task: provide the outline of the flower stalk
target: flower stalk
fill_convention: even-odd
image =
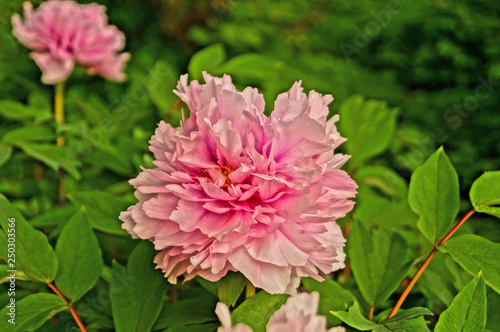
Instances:
[[[55,85],[54,110],[54,116],[58,127],[64,124],[64,82],[61,82]],[[63,169],[59,167],[57,174],[57,192],[58,200],[60,205],[64,205],[65,201],[65,174]],[[63,136],[58,135],[57,140],[57,146],[62,148],[65,144],[65,140]]]
[[[438,247],[444,244],[458,229],[476,210],[472,209],[466,214],[444,238],[440,241],[438,245],[433,248],[412,279],[405,289],[401,296],[392,310],[388,317],[389,318],[393,317],[397,312],[412,289],[415,284],[429,264],[436,253],[438,249]]]

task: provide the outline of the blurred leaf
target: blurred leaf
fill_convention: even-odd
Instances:
[[[427,268],[419,280],[418,286],[423,295],[428,299],[429,303],[433,303],[435,307],[436,305],[434,301],[438,300],[442,302],[444,305],[449,306],[453,300],[456,293],[454,288],[449,279],[447,275],[444,276],[438,272],[433,270],[434,269]]]
[[[53,294],[39,293],[37,294],[32,294],[15,303],[15,324],[8,323],[8,319],[10,319],[9,312],[10,308],[4,307],[0,312],[2,318],[0,321],[0,331],[31,331],[36,329],[42,325],[47,320],[59,312],[70,308],[63,299]]]
[[[377,225],[389,228],[394,226],[403,225],[415,225],[417,218],[410,208],[408,202],[408,184],[397,172],[389,168],[381,166],[363,166],[356,171],[355,175],[355,179],[359,186],[358,193],[356,198],[357,202],[355,213],[356,217],[366,225]]]
[[[500,171],[495,171],[493,172],[486,172],[477,179],[473,184],[470,191],[470,196],[471,202],[477,212],[486,213],[500,218]]]
[[[6,163],[10,158],[11,157],[13,148],[11,146],[0,144],[0,167]]]
[[[17,142],[17,145],[28,155],[42,162],[57,172],[58,168],[61,167],[69,173],[73,177],[78,180],[80,179],[80,175],[77,169],[80,163],[67,147],[58,147],[54,145],[46,144],[26,144]]]
[[[78,136],[79,137],[83,137],[89,130],[87,121],[83,120],[79,120],[68,123],[57,124],[57,128],[58,132],[63,132]]]
[[[88,220],[94,229],[107,233],[121,235],[125,235],[129,234],[125,230],[121,228],[121,222],[118,218],[120,212],[126,210],[127,206],[127,203],[121,199],[109,193],[95,190],[97,191],[81,191],[68,194],[69,199],[77,209],[83,206],[84,210],[83,210]]]
[[[101,121],[106,117],[110,117],[110,113],[106,110],[102,108],[97,107],[92,104],[92,100],[83,101],[78,99],[74,97],[67,97],[67,103],[72,106],[73,105],[83,113],[84,118],[94,125],[97,126],[101,125]]]
[[[428,331],[428,329],[420,317],[424,315],[432,315],[432,313],[426,308],[417,307],[405,310],[400,310],[393,318],[377,323],[376,323],[367,319],[362,315],[358,302],[354,302],[353,306],[349,308],[348,312],[340,311],[332,311],[331,313],[350,326],[362,331],[384,332],[401,331]]]
[[[4,196],[0,194],[0,223],[6,236],[15,232],[15,245],[16,252],[15,261],[15,265],[10,268],[21,270],[34,279],[44,283],[51,282],[55,278],[58,266],[57,258],[45,235],[41,232],[34,229]],[[15,220],[14,232],[9,231],[9,224],[13,217]],[[2,252],[7,252],[7,248]]]
[[[187,329],[183,330],[188,332],[192,325],[218,321],[215,312],[216,301],[212,299],[202,298],[198,299],[192,299],[182,300],[167,306],[161,312],[153,327],[153,330],[157,330],[182,325]]]
[[[160,271],[154,269],[153,260],[156,253],[151,244],[145,241],[141,241],[136,247],[131,254],[127,266],[127,274],[131,279],[124,285],[115,278],[111,280],[110,287],[112,311],[116,331],[136,331],[140,332],[145,331],[149,331],[152,327],[161,310],[163,300],[167,287],[167,283]],[[114,262],[113,269],[117,272],[122,267]]]
[[[176,87],[179,76],[176,69],[169,63],[163,60],[158,60],[150,70],[147,77],[146,86],[147,91],[151,99],[158,109],[162,111],[161,114],[165,114],[179,98],[172,92]]]
[[[339,127],[340,125],[340,133],[349,139],[344,143],[347,151],[352,156],[350,162],[350,167],[353,169],[360,166],[363,162],[385,151],[388,147],[395,130],[396,124],[397,113],[396,109],[388,109],[385,102],[374,100],[369,100],[365,101],[363,97],[359,95],[355,95],[345,100],[340,106],[339,112],[340,116]]]
[[[233,325],[240,323],[246,324],[252,328],[254,332],[265,332],[265,329],[268,322],[273,313],[281,307],[287,300],[288,296],[284,294],[270,294],[264,291],[260,291],[255,295],[248,298],[232,312],[232,321]]]
[[[458,263],[471,274],[475,275],[482,270],[484,275],[485,282],[498,293],[500,293],[500,244],[492,242],[479,236],[471,234],[467,234],[448,240],[444,245],[437,247],[441,251],[450,254],[451,258]]]
[[[389,297],[391,293],[395,290],[404,278],[411,265],[409,258],[408,246],[406,240],[398,233],[382,229],[375,230],[372,237],[369,233],[359,221],[355,220],[352,225],[351,234],[349,241],[349,255],[351,259],[351,265],[356,282],[364,298],[370,303],[374,302],[376,304],[382,302]]]
[[[425,163],[416,169],[411,178],[408,198],[410,206],[415,213],[419,214],[417,225],[420,230],[429,241],[435,245],[440,241],[449,230],[453,223],[458,212],[459,206],[459,196],[458,177],[456,171],[441,147],[427,159]]]
[[[39,227],[37,228],[46,227],[50,227],[57,226],[66,222],[74,215],[75,209],[71,206],[65,206],[61,207],[53,208],[44,212],[44,213],[35,217],[30,220],[30,224],[34,227]]]
[[[217,298],[218,296],[218,288],[216,283],[212,282],[198,276],[197,276],[192,280],[194,280],[206,290],[215,297]]]
[[[327,319],[329,326],[335,326],[340,324],[342,322],[337,318],[330,314],[330,311],[344,310],[352,305],[356,299],[354,295],[352,294],[340,284],[333,280],[327,279],[321,282],[315,280],[311,278],[303,278],[302,282],[309,293],[317,291],[320,295],[318,314],[325,316]]]
[[[435,330],[436,332],[459,331],[484,331],[486,323],[486,291],[483,277],[480,271],[473,280],[467,284],[463,290],[456,296],[449,308],[442,313],[436,325]]]
[[[201,80],[203,78],[202,73],[204,71],[210,72],[214,68],[221,63],[226,60],[226,53],[223,44],[213,44],[199,51],[193,55],[189,63],[188,68],[189,75],[191,79]]]
[[[53,117],[52,116],[49,109],[44,108],[40,109],[25,105],[21,103],[16,101],[6,100],[2,100],[0,103],[0,116],[10,120],[26,120],[34,118],[40,121]]]
[[[243,54],[232,58],[226,62],[214,68],[213,72],[217,75],[228,74],[238,76],[242,76],[264,80],[268,80],[271,75],[274,75],[278,72],[286,68],[286,64],[282,61],[276,58],[270,56],[259,54]]]
[[[467,272],[458,265],[450,256],[446,256],[445,261],[445,265],[447,269],[453,276],[455,280],[455,285],[457,289],[463,289],[472,279],[472,278],[468,272]]]
[[[1,139],[3,142],[14,143],[21,141],[31,141],[48,140],[52,140],[56,137],[52,129],[48,127],[36,126],[26,126],[28,127],[23,127],[8,131],[3,135]]]
[[[128,175],[132,171],[132,167],[130,159],[130,155],[122,153],[123,152],[119,151],[117,146],[107,145],[101,144],[97,148],[92,150],[84,159],[85,162],[101,167],[104,167],[113,171],[121,175]],[[130,152],[133,146],[129,146],[129,150]]]
[[[372,187],[380,191],[382,194],[395,200],[403,200],[407,198],[408,189],[408,185],[405,179],[404,179],[394,170],[390,168],[382,166],[365,166],[356,171],[356,180],[361,180]]]
[[[500,308],[500,295],[494,291],[487,287],[487,312],[486,329],[493,331],[500,331],[500,315],[498,315],[498,308]]]
[[[86,219],[83,211],[79,209],[63,228],[57,242],[55,250],[59,261],[59,269],[55,281],[57,287],[64,295],[74,303],[96,283],[102,270],[103,266],[102,254],[99,245],[90,225]]]
[[[245,287],[247,280],[241,273],[237,272],[233,272],[229,271],[222,279],[217,282],[218,296],[219,300],[229,306],[234,306],[242,292]]]
[[[39,90],[34,90],[29,93],[28,98],[28,103],[31,107],[39,110],[42,109],[44,113],[48,113],[50,116],[52,108],[51,102],[52,96],[50,89],[43,92]]]

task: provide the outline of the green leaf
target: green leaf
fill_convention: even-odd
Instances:
[[[15,325],[7,321],[13,317],[9,316],[10,308],[7,306],[3,308],[0,312],[2,318],[0,321],[0,331],[23,331],[34,330],[41,326],[44,322],[59,312],[69,308],[65,301],[56,295],[44,293],[39,293],[37,294],[32,294],[20,300],[15,302]]]
[[[412,175],[410,183],[408,200],[413,211],[419,215],[417,226],[427,239],[435,246],[446,234],[450,229],[458,212],[459,206],[459,187],[457,174],[453,166],[450,162],[442,147],[441,147],[426,160],[424,164],[417,168]]]
[[[148,74],[146,84],[146,88],[149,95],[154,104],[162,111],[162,114],[166,113],[179,98],[173,92],[176,86],[179,76],[176,69],[169,63],[163,60],[158,60],[151,69]]]
[[[459,294],[455,298],[448,309],[443,312],[440,317],[435,329],[436,332],[459,331],[484,331],[486,323],[486,291],[483,277],[480,271],[473,280],[469,282]]]
[[[76,179],[80,179],[80,175],[77,169],[80,163],[75,155],[67,148],[63,148],[48,144],[27,144],[18,142],[17,145],[28,155],[44,163],[55,171],[57,171],[60,166],[64,169],[72,176]]]
[[[35,228],[50,227],[54,227],[64,223],[70,219],[75,214],[75,210],[72,206],[68,205],[63,207],[58,207],[52,208],[44,212],[43,214],[36,216],[30,220],[30,224]]]
[[[442,302],[446,305],[450,305],[455,295],[455,288],[450,282],[448,278],[444,278],[442,273],[437,272],[430,268],[427,268],[419,280],[419,289],[428,300],[436,303],[437,299]]]
[[[264,332],[267,324],[272,314],[282,306],[287,300],[288,296],[283,294],[270,294],[264,291],[260,291],[255,295],[247,299],[232,312],[232,321],[233,325],[240,323],[246,324],[252,328],[254,332]]]
[[[117,146],[107,145],[101,144],[84,158],[84,162],[90,164],[94,166],[103,167],[111,170],[121,175],[127,176],[133,169],[131,164],[130,155],[124,153],[119,150]],[[132,151],[130,150],[130,145],[127,151]]]
[[[15,248],[16,252],[15,261],[15,269],[21,270],[34,279],[44,283],[51,282],[55,278],[58,266],[58,262],[56,256],[45,235],[41,232],[33,228],[24,218],[19,211],[12,206],[5,196],[0,194],[0,223],[5,234],[9,238],[9,234],[15,234]],[[8,252],[6,248],[1,252]],[[9,227],[14,224],[16,227]],[[16,222],[11,222],[13,218]],[[15,229],[14,233],[10,229]]]
[[[349,154],[352,155],[350,162],[350,168],[356,168],[365,161],[381,153],[387,149],[390,143],[396,127],[397,110],[387,108],[386,102],[374,100],[369,100],[365,101],[363,97],[359,95],[355,95],[345,100],[340,106],[339,112],[340,116],[339,126],[342,135],[349,138],[344,144]]]
[[[203,78],[202,73],[204,71],[210,72],[214,68],[221,63],[226,60],[226,53],[223,44],[213,44],[199,51],[193,55],[189,63],[188,68],[190,79],[194,79],[199,80]]]
[[[237,56],[218,66],[213,71],[215,75],[221,75],[225,73],[233,75],[265,80],[269,78],[270,73],[277,73],[286,68],[286,64],[282,61],[276,58],[270,56],[259,54],[249,54],[251,53]]]
[[[381,166],[363,166],[356,171],[355,175],[355,179],[359,186],[356,199],[357,203],[356,208],[356,217],[366,225],[377,225],[389,228],[401,225],[413,225],[417,222],[417,217],[410,208],[408,201],[408,182],[392,169]]]
[[[96,283],[103,268],[103,263],[102,254],[96,237],[81,208],[68,222],[62,230],[56,245],[56,252],[59,262],[59,269],[55,280],[57,288],[74,303]]]
[[[245,287],[247,280],[241,273],[235,272],[228,272],[227,275],[217,282],[218,294],[219,300],[229,306],[234,306],[242,292]]]
[[[386,324],[404,320],[410,320],[421,316],[428,315],[433,315],[432,313],[429,309],[420,307],[416,307],[404,310],[399,310],[397,314],[393,317],[383,322]]]
[[[128,233],[121,228],[121,223],[118,218],[120,212],[126,210],[128,204],[123,200],[109,193],[100,191],[80,191],[69,194],[68,196],[70,200],[76,208],[83,207],[85,216],[94,229],[111,234],[122,235],[127,235]]]
[[[217,317],[215,314],[216,301],[211,299],[202,298],[198,299],[192,299],[182,300],[167,306],[163,309],[155,323],[153,329],[156,330],[177,326],[177,325],[190,326],[194,324],[199,324],[217,321]]]
[[[152,327],[161,310],[163,299],[165,295],[167,287],[167,282],[160,271],[154,269],[153,259],[156,253],[151,243],[142,240],[131,253],[129,259],[127,266],[127,274],[130,278],[125,285],[116,279],[112,279],[110,284],[111,302],[112,310],[116,331],[149,331]],[[113,268],[116,272],[120,272],[120,266],[114,262]]]
[[[470,192],[470,199],[472,204],[477,212],[486,213],[500,218],[500,171],[495,171],[493,172],[486,172],[477,179],[472,185]]]
[[[96,126],[102,126],[103,120],[110,117],[110,111],[105,107],[101,107],[102,101],[94,94],[90,94],[86,101],[83,101],[76,98],[72,97],[67,98],[68,104],[72,106],[76,106],[77,109],[81,111],[84,118]],[[101,130],[101,136],[103,131]]]
[[[6,100],[2,100],[0,103],[0,116],[10,120],[27,120],[33,118],[40,120],[46,119],[51,117],[50,109],[41,108],[41,109],[25,105],[21,103],[16,101]]]
[[[198,276],[196,276],[193,280],[195,281],[208,292],[212,295],[217,298],[218,296],[218,290],[217,283],[211,282],[205,279]]]
[[[340,284],[330,279],[325,279],[322,283],[311,278],[303,278],[302,282],[309,293],[310,292],[317,291],[320,295],[318,314],[325,316],[327,319],[329,326],[334,326],[338,325],[342,322],[334,316],[329,314],[330,311],[343,310],[353,305],[356,300],[355,296],[347,290]]]
[[[356,282],[364,298],[370,303],[378,303],[382,302],[390,296],[404,278],[411,265],[409,257],[408,246],[406,240],[397,232],[381,229],[375,230],[372,237],[369,233],[359,221],[355,220],[352,226],[351,236],[349,240],[349,255],[351,258],[351,265]]]
[[[428,331],[425,323],[420,317],[424,315],[433,315],[428,309],[418,307],[405,310],[400,310],[395,316],[388,320],[376,323],[365,318],[361,312],[358,302],[354,302],[353,306],[349,308],[348,312],[340,311],[332,311],[331,313],[350,326],[362,331],[386,332],[399,331]]]
[[[488,240],[479,236],[471,234],[466,234],[449,240],[443,245],[438,247],[439,250],[449,254],[454,261],[458,263],[471,274],[476,275],[481,269],[484,275],[485,282],[498,293],[500,293],[500,244]]]
[[[23,127],[12,130],[7,132],[2,136],[1,140],[4,142],[15,144],[21,141],[31,141],[48,140],[52,140],[56,137],[54,132],[49,127],[35,126],[26,126],[28,127]]]
[[[416,331],[420,332],[425,331],[430,331],[423,317],[425,315],[433,315],[431,311],[426,308],[418,307],[408,309],[404,310],[399,310],[397,314],[393,317],[385,321],[378,323],[384,327],[379,327],[373,330],[376,331],[386,331],[386,329],[389,331],[400,331],[405,332]]]
[[[498,315],[498,308],[500,308],[500,295],[494,291],[487,287],[487,318],[486,329],[493,331],[500,331],[500,315]]]
[[[6,163],[10,158],[11,157],[13,148],[11,146],[0,144],[0,167]]]
[[[364,331],[373,330],[377,325],[377,323],[371,321],[364,317],[360,310],[359,304],[356,300],[353,305],[349,309],[347,312],[343,311],[331,311],[331,315],[332,314],[350,326],[359,330]]]

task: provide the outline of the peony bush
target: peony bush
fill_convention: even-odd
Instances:
[[[391,140],[395,139],[398,112],[384,102],[353,95],[334,107],[333,96],[310,89],[309,76],[292,81],[278,92],[262,63],[270,59],[253,54],[226,60],[222,45],[211,45],[193,55],[181,76],[167,59],[169,54],[146,69],[142,68],[150,48],[125,50],[125,34],[109,23],[104,5],[48,0],[37,6],[25,1],[23,16],[12,14],[12,35],[30,51],[33,78],[41,72],[41,81],[26,99],[0,99],[0,169],[5,176],[0,181],[0,250],[2,285],[0,331],[211,331],[228,332],[269,331],[493,331],[498,324],[495,307],[498,303],[500,243],[494,241],[494,219],[500,217],[500,171],[485,172],[472,184],[467,201],[460,196],[459,177],[443,146],[427,156],[408,179],[391,167]],[[248,85],[256,79],[266,94]]]

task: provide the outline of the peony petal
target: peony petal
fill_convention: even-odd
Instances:
[[[291,279],[291,267],[281,267],[271,264],[260,262],[252,258],[246,250],[242,248],[238,248],[228,256],[228,260],[233,266],[235,268],[246,276],[254,286],[262,288],[271,294],[284,293]]]

